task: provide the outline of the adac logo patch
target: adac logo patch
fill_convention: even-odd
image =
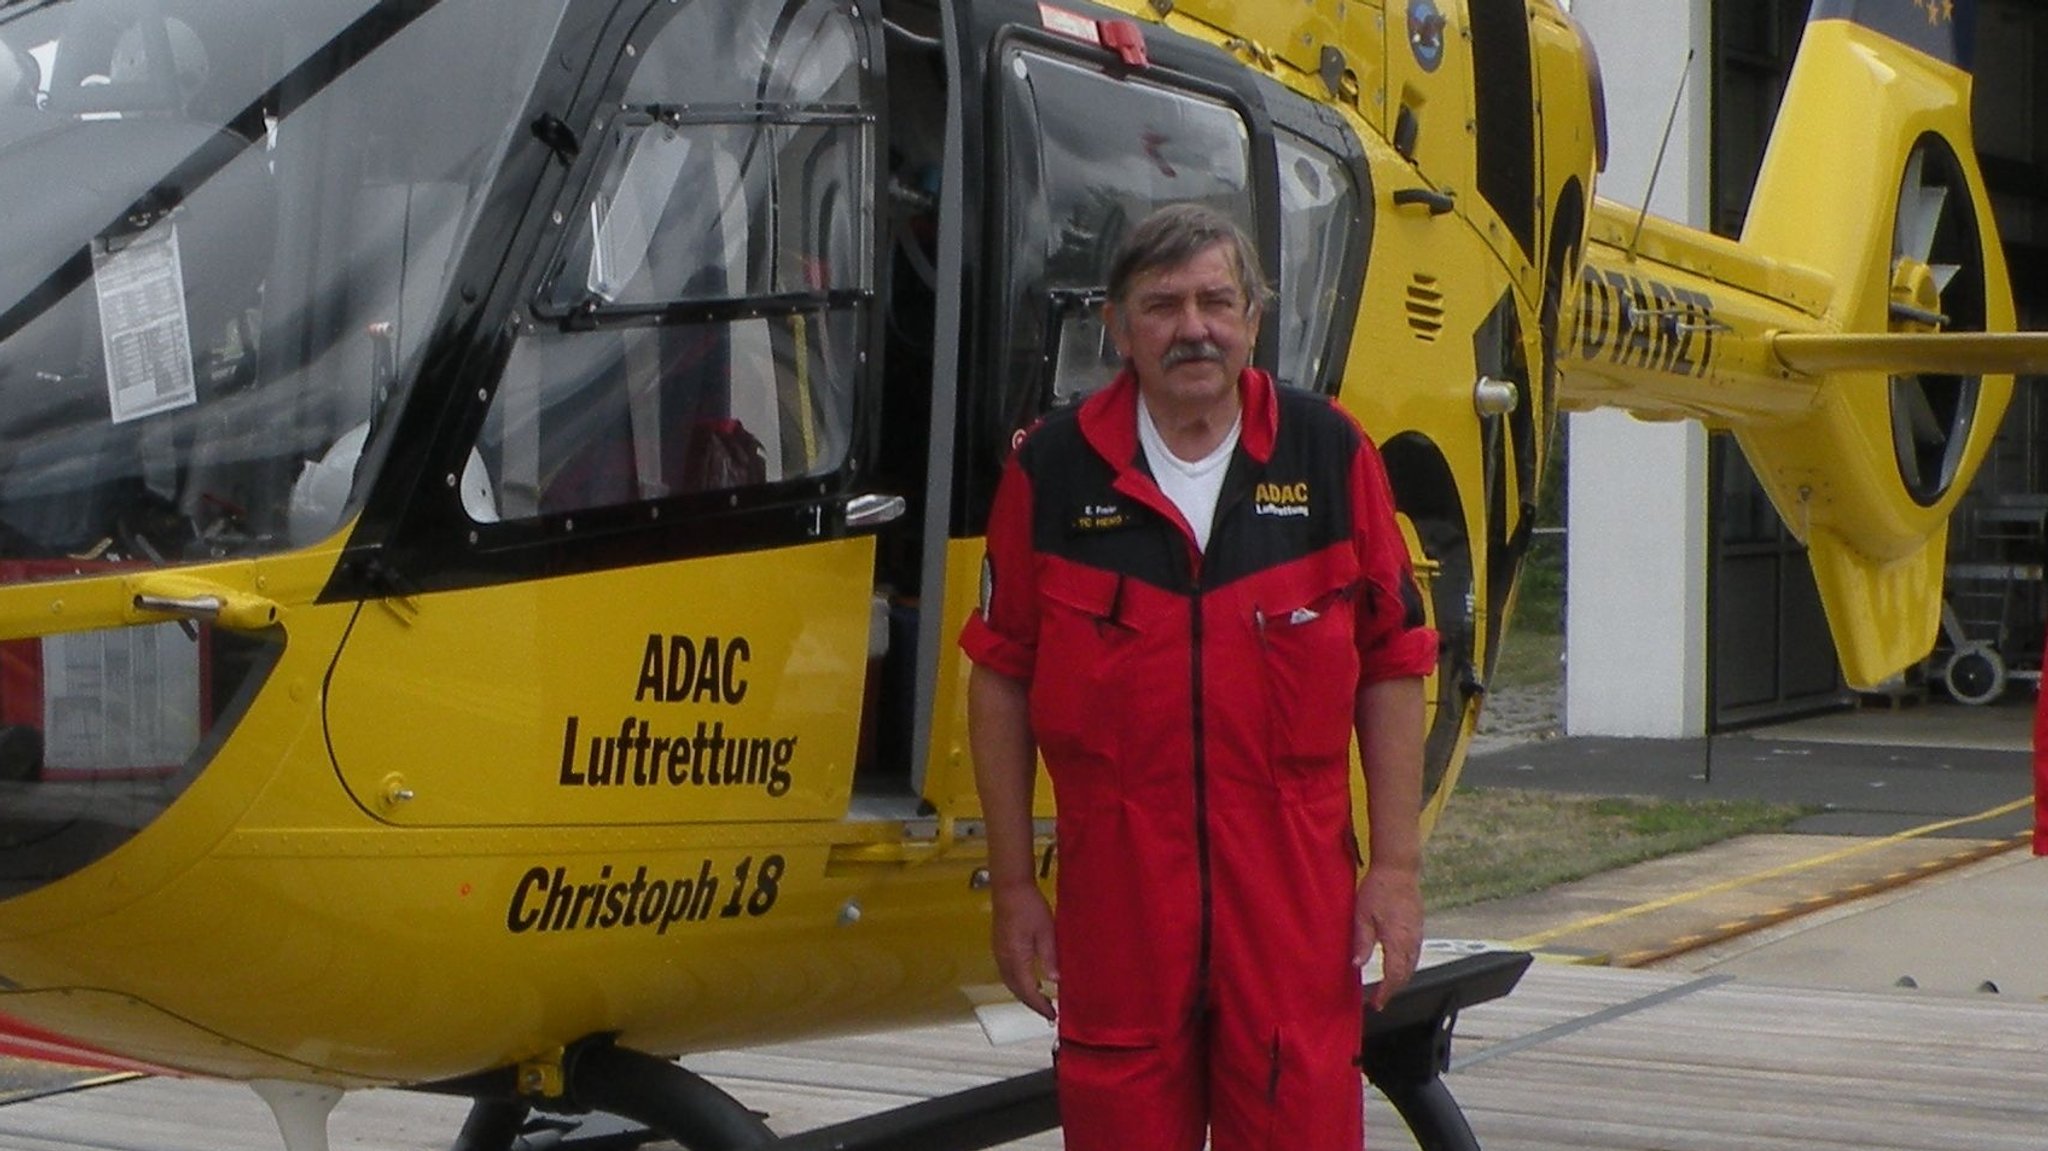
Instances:
[[[1445,30],[1447,22],[1435,0],[1409,0],[1407,7],[1408,43],[1417,62],[1427,72],[1433,72],[1442,64],[1445,48]]]
[[[1068,521],[1070,530],[1077,533],[1098,532],[1115,530],[1130,526],[1132,520],[1131,513],[1120,503],[1087,503],[1078,508]]]
[[[1256,515],[1280,517],[1306,517],[1310,515],[1310,487],[1306,481],[1290,483],[1262,482],[1256,485],[1253,495],[1253,510]]]

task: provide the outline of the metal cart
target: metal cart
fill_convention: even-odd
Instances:
[[[2042,585],[2044,558],[2048,558],[2048,494],[2001,494],[1992,496],[1966,517],[1968,535],[1951,554],[1961,553],[1973,558],[1947,564],[1942,624],[1945,658],[1937,657],[1942,678],[1951,696],[1963,704],[1980,705],[1998,701],[2012,681],[2040,682],[2044,620]]]

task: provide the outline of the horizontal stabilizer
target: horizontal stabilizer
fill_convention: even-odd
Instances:
[[[1883,334],[1776,334],[1768,339],[1776,360],[1795,373],[1811,376],[1858,371],[1878,371],[1896,374],[1999,375],[2048,374],[2048,332],[1946,332]]]

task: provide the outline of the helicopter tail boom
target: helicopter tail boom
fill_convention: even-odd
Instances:
[[[1844,673],[1852,686],[1875,686],[1926,655],[1938,630],[1947,521],[1990,447],[2012,389],[2011,372],[2039,370],[2048,359],[2048,334],[2015,335],[2010,287],[1971,133],[1971,6],[1818,0],[1807,28],[1738,243],[1602,202],[1596,206],[1561,399],[1566,407],[1616,406],[1650,418],[1696,418],[1735,435],[1773,504],[1795,535],[1807,544]]]

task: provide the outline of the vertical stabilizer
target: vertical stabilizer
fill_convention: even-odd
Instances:
[[[1782,262],[1823,271],[1832,281],[1813,318],[1815,333],[1897,335],[2009,331],[2015,320],[2006,270],[1972,141],[1970,111],[1974,8],[1962,0],[1816,0],[1745,225],[1743,247]],[[1735,427],[1736,435],[1781,513],[1806,542],[1846,674],[1859,687],[1878,682],[1925,656],[1938,628],[1947,519],[1988,450],[2010,393],[2011,377],[1979,375],[1959,364],[1921,370],[1843,371],[1816,376],[1812,410],[1806,418]]]

